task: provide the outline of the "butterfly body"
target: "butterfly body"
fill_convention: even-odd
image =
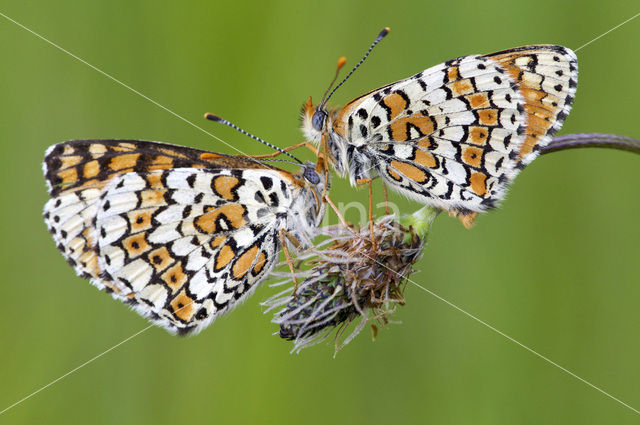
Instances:
[[[115,298],[132,305],[137,312],[172,332],[195,333],[209,325],[215,317],[231,309],[251,293],[278,261],[281,246],[280,231],[285,230],[303,245],[307,243],[324,215],[324,205],[319,199],[326,183],[321,175],[315,173],[313,164],[307,164],[296,174],[244,157],[230,156],[156,142],[116,140],[77,140],[54,145],[45,153],[44,170],[51,198],[44,208],[45,221],[59,249],[78,274],[89,279],[94,285],[111,293]]]
[[[535,158],[539,149],[548,143],[552,134],[559,129],[568,113],[574,96],[577,82],[577,62],[574,53],[562,46],[538,45],[521,47],[492,54],[461,57],[430,68],[406,79],[387,85],[354,99],[342,108],[327,110],[323,103],[314,107],[310,99],[303,108],[303,132],[309,141],[320,144],[324,138],[329,159],[338,174],[348,176],[352,185],[379,176],[391,188],[415,200],[458,214],[481,212],[495,207],[505,197],[507,187],[521,169]]]

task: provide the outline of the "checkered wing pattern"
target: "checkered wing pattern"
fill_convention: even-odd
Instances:
[[[44,168],[51,196],[44,209],[45,221],[59,249],[78,274],[91,280],[93,284],[134,307],[137,312],[172,332],[184,333],[197,332],[209,325],[216,316],[231,309],[250,294],[277,262],[280,248],[279,229],[290,226],[289,215],[297,208],[292,201],[304,195],[303,189],[288,172],[260,164],[246,158],[232,157],[153,142],[123,141],[71,141],[52,146],[46,154]]]
[[[492,208],[505,196],[506,187],[521,169],[535,158],[539,149],[548,143],[552,134],[560,128],[571,107],[577,84],[577,60],[573,52],[561,46],[536,44],[486,55],[461,57],[426,70],[409,78],[386,86],[358,98],[346,105],[334,118],[329,139],[347,142],[343,168],[348,170],[353,183],[370,177],[377,172],[393,188],[411,197],[450,211],[477,212]]]

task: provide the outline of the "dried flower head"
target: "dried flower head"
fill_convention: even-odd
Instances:
[[[322,341],[336,330],[336,351],[352,340],[368,323],[372,323],[374,333],[377,328],[373,322],[383,326],[388,322],[388,317],[398,304],[403,305],[405,301],[403,295],[408,276],[414,272],[413,266],[420,258],[429,226],[437,213],[431,208],[423,208],[420,212],[397,220],[392,216],[384,216],[373,225],[373,235],[368,225],[360,229],[354,227],[330,226],[319,230],[327,239],[296,258],[299,263],[296,279],[301,282],[293,294],[293,279],[290,273],[276,273],[286,279],[275,285],[289,285],[287,289],[263,303],[271,309],[279,308],[272,321],[280,326],[279,336],[295,342],[293,352]],[[342,338],[348,325],[358,318],[362,319],[347,338]]]

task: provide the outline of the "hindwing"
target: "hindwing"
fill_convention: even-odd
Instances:
[[[333,121],[332,131],[353,148],[349,158],[353,182],[369,177],[372,169],[380,174],[391,187],[409,196],[448,210],[479,211],[494,207],[504,196],[507,185],[523,167],[535,158],[539,149],[548,143],[552,134],[560,128],[569,111],[577,86],[577,62],[574,53],[562,46],[538,45],[517,48],[482,56],[466,56],[435,66],[404,80],[383,87],[358,98],[346,105]]]
[[[295,197],[293,179],[290,173],[257,163],[249,159],[215,154],[188,148],[151,142],[129,141],[74,141],[55,145],[47,151],[44,167],[52,198],[45,204],[45,221],[60,251],[79,274],[120,300],[133,306],[137,312],[172,332],[186,333],[201,331],[218,315],[231,309],[248,296],[278,261],[280,244],[278,231],[287,226],[288,209]],[[94,161],[98,162],[98,172],[91,171]]]

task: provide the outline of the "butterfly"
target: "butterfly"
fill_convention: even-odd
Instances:
[[[459,57],[359,96],[341,108],[327,109],[326,102],[366,58],[373,48],[389,31],[384,29],[362,59],[338,86],[315,107],[310,99],[302,108],[302,130],[307,140],[322,146],[338,175],[348,176],[352,186],[365,183],[378,176],[392,189],[411,198],[457,215],[467,227],[471,226],[477,213],[496,208],[519,171],[536,158],[540,149],[548,144],[552,136],[562,125],[571,107],[577,87],[577,58],[570,49],[556,45],[530,45],[489,54]]]
[[[307,243],[323,217],[325,208],[320,196],[327,184],[322,173],[318,174],[314,164],[302,164],[299,173],[291,173],[248,157],[226,155],[157,142],[130,140],[75,140],[56,144],[46,151],[43,167],[50,197],[44,208],[44,219],[58,248],[78,274],[119,300],[132,306],[136,312],[173,333],[197,333],[209,325],[215,317],[230,310],[250,295],[278,261],[280,248],[286,243],[283,234],[302,244]]]

